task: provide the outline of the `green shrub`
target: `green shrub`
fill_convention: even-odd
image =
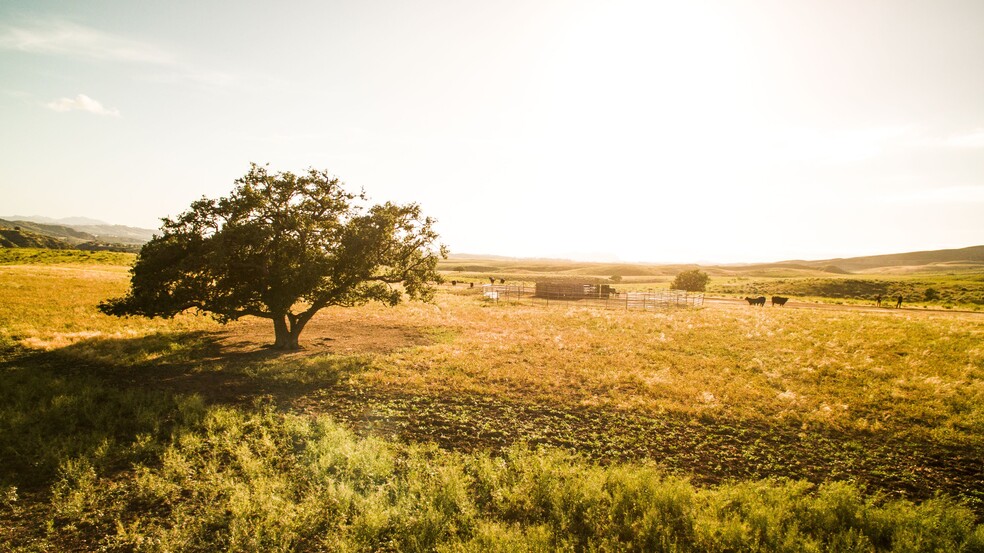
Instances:
[[[704,292],[710,279],[708,274],[696,269],[680,272],[675,278],[670,285],[670,289],[675,290],[697,291]]]
[[[271,407],[207,407],[199,397],[116,389],[87,378],[45,375],[45,370],[22,371],[7,369],[1,374],[5,385],[0,410],[4,501],[0,522],[10,521],[9,512],[31,513],[32,522],[0,535],[0,546],[31,542],[33,550],[102,549],[113,551],[614,551],[984,551],[984,529],[965,506],[941,497],[918,504],[871,495],[852,483],[834,482],[817,487],[802,481],[736,482],[701,488],[650,465],[624,464],[601,466],[560,450],[515,446],[500,455],[451,453],[429,445],[403,445],[373,437],[357,437],[330,419],[280,412]],[[33,507],[24,511],[20,490],[29,489]]]

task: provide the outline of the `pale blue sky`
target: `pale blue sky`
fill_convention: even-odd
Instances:
[[[970,246],[984,242],[984,1],[761,1],[631,2],[520,1],[184,2],[180,3],[7,1],[0,4],[0,214],[93,217],[120,224],[157,228],[159,217],[177,214],[200,196],[224,196],[253,161],[280,170],[327,169],[376,200],[417,201],[435,218],[452,252],[651,261],[756,261],[843,256]]]

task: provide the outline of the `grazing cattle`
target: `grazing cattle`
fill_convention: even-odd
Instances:
[[[749,297],[745,298],[749,305],[755,306],[756,305],[760,306],[764,306],[766,301],[766,297],[760,296],[755,298]]]
[[[789,298],[785,297],[776,296],[772,296],[771,301],[771,306],[777,306],[784,307]]]

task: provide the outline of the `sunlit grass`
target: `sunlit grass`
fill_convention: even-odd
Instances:
[[[191,314],[172,321],[105,317],[94,308],[98,301],[124,293],[128,279],[125,265],[73,264],[0,265],[0,550],[291,551],[419,550],[858,551],[982,550],[984,531],[970,511],[945,496],[916,504],[849,482],[750,479],[698,486],[677,470],[670,474],[658,458],[599,466],[575,454],[516,445],[500,451],[453,452],[420,442],[401,443],[370,434],[364,437],[318,413],[316,400],[330,402],[338,391],[405,400],[403,410],[426,404],[426,398],[480,399],[575,417],[590,410],[627,426],[608,430],[614,438],[665,418],[716,422],[737,436],[720,444],[731,456],[769,455],[769,448],[740,442],[743,425],[759,428],[759,438],[790,426],[805,444],[863,439],[849,457],[828,463],[841,474],[864,476],[865,448],[887,437],[931,452],[952,445],[972,455],[984,447],[984,319],[977,315],[758,308],[727,306],[647,312],[483,302],[478,291],[444,287],[434,303],[326,309],[318,319],[328,338],[347,327],[398,329],[425,339],[377,349],[339,353],[323,349],[325,335],[301,334],[310,349],[292,355],[221,355],[209,348],[221,341],[221,325]],[[369,404],[363,416],[384,419],[401,407],[394,401],[381,413]],[[594,447],[598,437],[574,435],[566,443]],[[750,469],[775,467],[768,458]]]
[[[744,419],[786,419],[813,425],[875,430],[885,428],[934,436],[946,440],[981,442],[984,425],[984,321],[974,317],[929,316],[721,307],[648,313],[628,311],[480,303],[465,296],[446,296],[435,306],[408,306],[387,315],[456,329],[456,339],[397,353],[377,363],[378,370],[359,375],[368,383],[433,394],[475,394],[522,397],[571,404]]]
[[[181,332],[217,329],[218,325],[209,318],[191,315],[183,315],[173,320],[151,319],[136,317],[122,319],[101,314],[96,307],[100,301],[125,293],[129,283],[128,267],[117,265],[42,264],[0,266],[0,339],[5,339],[33,349],[52,350],[83,342],[105,339],[131,339],[159,333]]]
[[[0,248],[0,265],[24,264],[37,265],[41,264],[104,265],[129,266],[134,260],[137,254],[118,252],[104,251],[66,250],[31,248]]]
[[[876,305],[876,296],[882,296],[882,307],[894,307],[898,296],[903,296],[903,307],[961,309],[978,311],[984,308],[984,272],[963,271],[949,274],[889,275],[848,275],[822,278],[814,277],[791,278],[787,277],[770,278],[735,276],[713,278],[708,290],[710,294],[751,295],[777,295],[790,296],[800,301],[813,301],[829,303]]]
[[[373,369],[356,376],[368,385],[427,394],[472,394],[515,397],[568,404],[742,419],[780,419],[839,428],[888,429],[932,435],[938,440],[979,442],[984,434],[984,324],[977,316],[856,313],[801,309],[755,309],[744,306],[646,312],[589,308],[483,303],[477,293],[442,293],[435,304],[408,303],[394,309],[371,305],[356,309],[328,309],[321,315],[330,327],[342,327],[354,318],[390,326],[411,325],[435,337],[431,344],[373,357]],[[195,349],[194,339],[175,341],[169,334],[218,330],[221,326],[207,318],[187,314],[174,320],[108,317],[95,310],[97,302],[124,292],[127,282],[124,266],[0,266],[0,335],[31,349],[52,350],[74,345],[72,356],[118,362],[145,362]],[[276,363],[263,370],[277,373]]]
[[[343,327],[355,318],[391,326],[414,326],[434,337],[431,344],[373,356],[372,368],[356,376],[367,385],[426,394],[471,394],[513,397],[576,405],[742,419],[790,420],[809,425],[878,430],[884,428],[927,435],[943,440],[980,442],[984,428],[984,322],[977,316],[856,313],[801,309],[755,309],[744,306],[646,312],[590,308],[483,303],[477,293],[442,293],[435,304],[408,303],[394,309],[371,305],[355,309],[328,309],[321,314],[328,327]],[[196,343],[189,332],[218,330],[221,326],[206,317],[185,315],[173,320],[109,317],[95,310],[98,302],[126,291],[126,267],[111,265],[78,266],[36,265],[0,267],[0,335],[25,347],[42,350],[67,349],[74,357],[135,364],[194,350]],[[276,363],[262,370],[276,373]],[[168,337],[183,332],[180,342]]]
[[[563,452],[515,447],[501,456],[453,454],[425,445],[403,446],[374,438],[358,438],[326,418],[280,414],[264,406],[251,412],[227,408],[209,408],[192,398],[172,403],[153,403],[149,397],[118,398],[111,392],[96,390],[115,405],[142,406],[148,415],[121,425],[118,419],[108,419],[101,424],[114,438],[79,437],[55,431],[51,441],[91,444],[58,462],[44,514],[46,524],[28,528],[6,544],[15,550],[82,549],[125,551],[223,550],[228,551],[559,551],[973,551],[984,547],[984,527],[976,526],[970,513],[947,498],[915,504],[868,495],[849,483],[817,485],[793,481],[731,483],[704,489],[645,465],[596,466]],[[7,512],[21,513],[15,486],[8,486]],[[82,404],[69,403],[64,414],[69,415]],[[163,429],[152,420],[169,421]]]

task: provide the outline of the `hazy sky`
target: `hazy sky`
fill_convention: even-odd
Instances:
[[[93,217],[115,223],[157,228],[160,217],[179,214],[196,198],[225,196],[253,161],[277,170],[326,169],[378,201],[415,201],[439,221],[438,230],[453,252],[647,261],[759,261],[872,254],[984,245],[984,1],[592,1],[448,1],[170,2],[4,0],[0,5],[0,214]]]

